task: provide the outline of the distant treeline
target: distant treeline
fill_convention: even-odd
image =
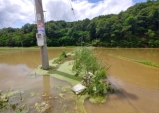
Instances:
[[[84,46],[88,46],[92,45],[93,46],[116,47],[159,47],[159,0],[155,1],[156,0],[147,0],[147,2],[143,3],[138,3],[131,7],[126,10],[125,12],[123,11],[118,14],[112,14],[95,17],[93,20],[86,19],[79,21],[72,22],[58,21],[50,21],[46,23],[46,27],[47,43],[48,46],[78,46],[82,44]],[[21,47],[22,45],[26,47],[31,46],[36,46],[36,39],[35,35],[37,31],[37,28],[35,24],[25,24],[21,29],[17,28],[4,28],[0,30],[0,46],[8,46],[12,47],[17,46]]]

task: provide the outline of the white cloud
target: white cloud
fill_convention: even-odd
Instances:
[[[16,27],[22,24],[23,22],[23,24],[28,23],[33,23],[34,20],[35,22],[34,7],[34,6],[32,2],[30,2],[35,0],[0,0],[0,28],[7,27]],[[131,0],[103,0],[96,3],[91,3],[87,0],[72,0],[71,3],[73,7],[77,20],[81,20],[86,18],[90,18],[91,19],[97,16],[101,15],[112,14],[110,13],[116,14],[123,10],[125,10],[129,7],[133,5],[133,1]],[[46,16],[47,21],[52,20],[58,20],[73,21],[76,19],[75,18],[71,9],[70,5],[69,0],[43,0],[43,9],[47,11],[47,18]],[[20,23],[22,23],[21,24],[17,24]]]
[[[34,8],[34,7],[30,1],[26,0],[0,0],[0,28],[7,27],[15,27],[15,24],[19,22],[20,23],[30,23],[34,21],[32,20],[36,20],[32,17],[34,17],[34,12],[33,14]]]

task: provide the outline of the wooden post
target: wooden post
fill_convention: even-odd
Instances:
[[[42,68],[46,70],[50,69],[49,68],[48,55],[47,47],[46,38],[45,30],[44,17],[42,4],[42,0],[35,0],[35,4],[36,14],[37,25],[37,29],[38,33],[44,33],[44,45],[42,46],[40,46],[41,59],[42,63]]]

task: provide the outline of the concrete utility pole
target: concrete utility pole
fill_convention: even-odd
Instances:
[[[42,4],[42,0],[34,0],[35,2],[36,16],[37,23],[37,27],[38,33],[40,33],[44,34],[44,45],[42,46],[40,46],[40,50],[42,63],[42,68],[46,70],[49,69],[48,55],[47,48],[46,37],[45,30],[44,17]]]

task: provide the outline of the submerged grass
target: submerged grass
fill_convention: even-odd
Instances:
[[[159,68],[159,65],[153,62],[148,61],[144,60],[138,60],[124,57],[120,56],[116,56],[112,54],[108,54],[111,56],[117,57],[117,58],[126,60],[135,62],[139,63],[150,66]]]
[[[147,65],[159,68],[159,65],[155,64],[157,63],[147,61],[145,60],[135,60],[135,62],[141,63]]]
[[[98,103],[105,103],[106,102],[106,98],[108,97],[96,96],[98,97],[91,97],[89,98],[90,102],[95,104]]]

